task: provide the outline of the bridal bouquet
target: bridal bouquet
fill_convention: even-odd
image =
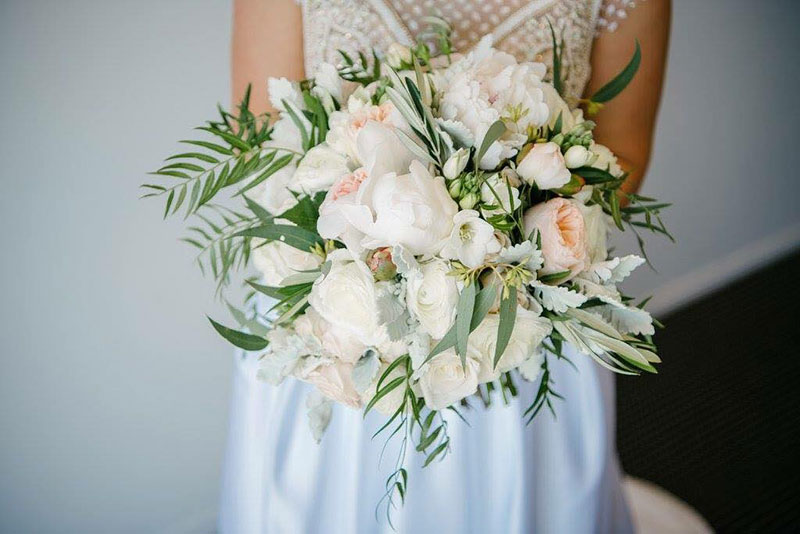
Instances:
[[[458,411],[472,399],[489,403],[493,395],[516,396],[518,379],[539,382],[526,414],[531,420],[544,406],[553,409],[554,390],[548,367],[563,358],[566,342],[604,367],[623,374],[655,371],[654,321],[648,313],[619,292],[617,285],[645,260],[636,255],[609,257],[606,238],[611,226],[666,233],[658,213],[665,205],[619,189],[627,176],[610,150],[592,140],[593,122],[562,99],[560,49],[555,39],[552,75],[541,63],[520,63],[485,39],[465,56],[452,52],[445,27],[440,26],[434,55],[425,43],[411,49],[395,44],[380,58],[342,54],[342,65],[322,64],[313,78],[298,83],[274,78],[267,83],[275,116],[255,116],[249,109],[249,92],[235,114],[220,109],[220,118],[201,127],[211,140],[187,140],[193,151],[174,155],[156,174],[172,181],[168,184],[146,184],[147,195],[166,198],[165,217],[182,209],[197,220],[185,241],[201,250],[197,262],[224,287],[234,270],[252,264],[261,276],[246,279],[251,306],[229,307],[238,326],[233,329],[211,320],[216,331],[239,348],[260,353],[260,377],[276,386],[289,376],[316,386],[307,403],[313,432],[318,440],[331,417],[331,402],[385,415],[384,429],[426,455],[426,465],[446,453],[450,445],[443,410]],[[639,64],[639,48],[623,72],[584,103],[591,112],[625,88]],[[408,479],[401,460],[386,484],[403,498]],[[222,190],[233,192],[221,203],[216,201]]]

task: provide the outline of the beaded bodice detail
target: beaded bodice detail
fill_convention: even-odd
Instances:
[[[573,102],[580,97],[589,78],[591,47],[597,31],[603,30],[613,31],[633,5],[633,0],[331,0],[303,0],[305,71],[312,74],[320,62],[340,63],[339,49],[349,53],[371,49],[384,50],[393,42],[409,45],[414,43],[416,35],[426,28],[425,17],[435,15],[447,20],[453,28],[452,40],[457,51],[466,52],[485,35],[492,33],[496,47],[515,56],[520,61],[539,61],[551,65],[552,41],[548,21],[552,24],[559,39],[563,44],[563,62],[566,97]]]

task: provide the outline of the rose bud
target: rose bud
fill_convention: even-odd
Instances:
[[[517,172],[523,181],[529,184],[535,183],[538,188],[542,190],[561,188],[570,181],[570,173],[565,164],[561,149],[558,145],[552,142],[548,142],[534,145],[524,156],[517,166]]]
[[[446,179],[452,180],[458,177],[465,168],[469,159],[469,152],[463,148],[460,148],[447,160],[443,168],[443,173]]]
[[[500,173],[501,178],[512,187],[519,187],[522,183],[516,171],[506,166]]]
[[[412,60],[412,54],[409,48],[394,41],[388,48],[386,54],[386,60],[389,65],[390,66],[395,69],[400,69],[404,66],[411,64]]]
[[[392,259],[391,248],[387,247],[374,250],[370,255],[367,261],[367,264],[373,273],[376,280],[381,281],[389,280],[395,277],[397,273],[397,268]]]
[[[572,169],[588,165],[593,156],[591,152],[583,146],[579,145],[574,145],[569,148],[564,155],[564,158],[567,168]]]
[[[470,192],[464,197],[459,201],[459,205],[462,209],[467,210],[472,209],[477,203],[479,199],[475,192]]]

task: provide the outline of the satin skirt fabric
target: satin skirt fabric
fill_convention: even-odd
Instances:
[[[536,385],[518,379],[519,396],[505,406],[497,395],[490,410],[479,407],[461,410],[470,427],[453,414],[448,414],[451,451],[447,457],[422,469],[424,457],[411,449],[406,458],[409,480],[405,505],[394,510],[391,516],[396,532],[449,534],[478,533],[551,533],[632,532],[631,521],[623,495],[614,439],[614,397],[613,376],[579,353],[568,354],[576,367],[550,359],[556,390],[566,399],[555,403],[557,419],[544,410],[531,425],[525,426],[522,414],[535,396]],[[386,436],[371,437],[386,419],[372,412],[364,419],[361,412],[336,405],[330,425],[320,444],[313,440],[307,422],[305,402],[310,386],[290,378],[277,388],[256,380],[257,360],[251,355],[237,355],[227,452],[224,465],[219,526],[221,533],[391,533],[383,503],[377,510],[387,476],[392,472],[400,442],[390,443],[379,463]]]

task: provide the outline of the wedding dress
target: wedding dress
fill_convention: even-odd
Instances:
[[[470,426],[451,415],[448,428],[453,449],[445,459],[422,469],[423,456],[411,451],[406,458],[409,480],[405,504],[391,512],[396,532],[447,534],[540,532],[544,533],[631,532],[633,527],[623,490],[615,446],[614,377],[591,360],[575,352],[568,353],[575,369],[563,362],[551,367],[556,390],[565,397],[555,405],[557,419],[545,411],[528,427],[522,414],[535,395],[537,384],[522,383],[517,397],[506,406],[498,397],[490,410],[475,408],[463,412]],[[392,532],[382,506],[375,514],[397,454],[397,439],[381,454],[386,436],[371,437],[384,420],[373,412],[364,418],[361,412],[335,404],[332,421],[320,444],[316,444],[308,427],[305,402],[310,386],[292,379],[276,388],[256,380],[257,356],[241,354],[237,357],[227,455],[225,461],[219,527],[223,533],[355,533]],[[495,46],[523,60],[551,61],[550,22],[563,41],[566,99],[577,101],[589,77],[591,47],[597,31],[613,30],[634,4],[628,0],[391,0],[307,0],[302,2],[306,72],[313,72],[320,61],[338,63],[338,51],[384,49],[394,41],[411,45],[413,35],[424,28],[423,16],[438,14],[452,24],[455,48],[465,52],[484,35],[493,33]]]

